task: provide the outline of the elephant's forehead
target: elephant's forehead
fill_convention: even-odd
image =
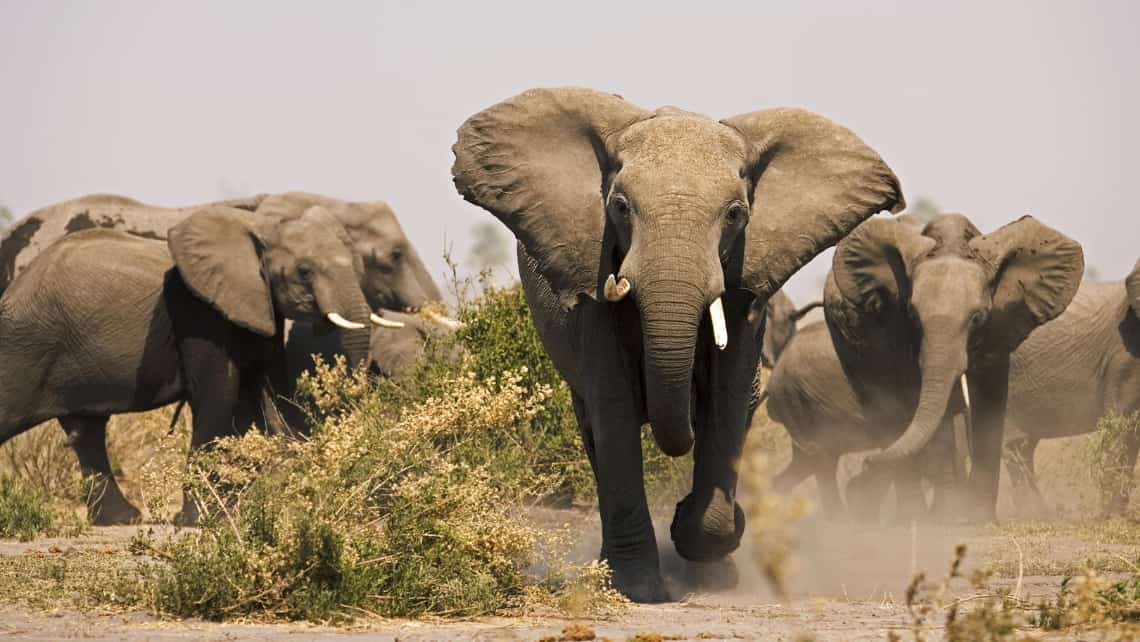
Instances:
[[[694,114],[672,111],[631,125],[619,141],[619,154],[623,161],[660,167],[684,167],[690,172],[705,173],[723,173],[726,168],[740,168],[745,158],[746,151],[743,139],[731,129],[706,117]]]
[[[347,254],[347,249],[343,242],[333,233],[317,222],[297,220],[286,223],[282,226],[280,239],[285,246],[295,253],[330,254],[328,255]]]
[[[980,298],[986,282],[986,276],[982,267],[972,260],[952,255],[930,258],[916,266],[913,277],[914,283],[914,291],[912,298],[916,304],[925,299],[970,303],[973,299]]]

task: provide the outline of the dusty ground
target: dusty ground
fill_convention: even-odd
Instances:
[[[1140,555],[1140,536],[1133,527],[1102,529],[1092,526],[1032,524],[983,529],[957,529],[931,526],[880,528],[828,523],[813,516],[800,525],[790,580],[791,598],[785,605],[775,598],[753,565],[747,549],[736,553],[742,577],[737,589],[719,593],[690,593],[676,603],[633,606],[620,615],[600,620],[571,620],[548,616],[489,618],[467,621],[407,621],[367,620],[351,628],[164,620],[147,613],[115,614],[58,609],[51,604],[0,606],[0,636],[18,640],[111,639],[147,640],[188,639],[247,640],[287,638],[328,640],[355,639],[398,640],[537,640],[547,635],[558,636],[569,624],[585,624],[599,636],[622,641],[638,634],[657,633],[668,639],[738,639],[795,640],[805,633],[818,640],[885,640],[889,630],[898,630],[905,639],[912,639],[904,594],[914,570],[926,569],[932,578],[944,575],[957,543],[968,545],[966,572],[985,564],[998,571],[991,587],[1013,587],[1021,570],[1020,596],[1030,598],[1055,595],[1063,573],[1089,560],[1110,572]],[[121,554],[137,527],[95,528],[76,538],[47,538],[25,543],[0,541],[0,562],[27,555],[34,558]],[[685,591],[679,580],[682,565],[675,555],[666,555],[662,563],[676,592]],[[977,592],[962,583],[954,589],[952,599],[971,596]],[[568,513],[565,517],[591,522],[586,514]],[[21,581],[9,572],[2,581]],[[583,551],[596,545],[585,537]]]

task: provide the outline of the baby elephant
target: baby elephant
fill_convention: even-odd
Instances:
[[[179,400],[187,400],[193,412],[192,450],[203,448],[219,437],[237,433],[259,418],[272,426],[279,421],[271,400],[284,372],[283,328],[285,319],[327,319],[340,327],[345,349],[354,365],[367,358],[369,308],[361,290],[342,227],[319,206],[299,216],[275,220],[224,206],[203,207],[171,229],[166,243],[99,228],[69,235],[42,252],[0,297],[0,360],[5,374],[0,380],[0,442],[51,418],[58,418],[79,455],[84,474],[96,482],[87,510],[95,524],[137,522],[140,512],[125,499],[113,477],[105,448],[106,421],[109,414],[149,410]],[[197,522],[197,505],[185,497],[180,521]]]

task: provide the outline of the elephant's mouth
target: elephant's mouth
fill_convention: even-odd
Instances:
[[[463,323],[438,311],[436,304],[428,304],[417,308],[405,307],[402,312],[418,315],[436,324],[453,331],[457,330],[463,327]]]

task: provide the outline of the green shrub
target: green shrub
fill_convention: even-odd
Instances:
[[[0,478],[0,537],[8,538],[17,537],[22,541],[26,541],[51,528],[56,515],[49,506],[46,494],[40,490],[13,478],[5,476]]]

